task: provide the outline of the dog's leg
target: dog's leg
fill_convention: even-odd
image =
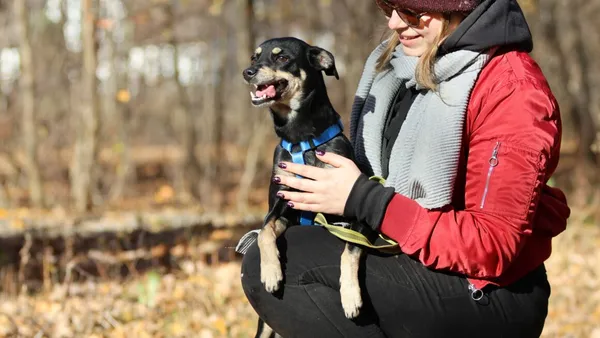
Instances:
[[[288,224],[287,219],[281,215],[286,208],[286,201],[279,199],[274,204],[273,208],[266,218],[266,223],[257,238],[260,254],[261,281],[265,286],[266,290],[271,293],[277,291],[279,287],[279,283],[283,278],[281,266],[279,259],[279,252],[276,244],[276,240],[285,230]]]
[[[357,317],[362,304],[361,291],[358,278],[359,265],[363,250],[359,247],[353,244],[347,243],[341,257],[340,276],[340,287],[341,301],[346,317],[350,319]]]
[[[259,317],[258,324],[258,329],[255,338],[282,338],[282,336],[278,334],[267,324],[261,319]]]

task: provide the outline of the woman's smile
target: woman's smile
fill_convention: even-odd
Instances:
[[[408,47],[413,46],[419,42],[420,38],[423,38],[419,35],[407,36],[403,35],[399,35],[399,37],[400,41],[403,45]]]

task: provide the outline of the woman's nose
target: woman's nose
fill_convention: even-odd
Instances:
[[[407,28],[407,27],[406,23],[402,20],[396,11],[394,10],[388,22],[388,27],[393,30],[404,29],[402,28]]]

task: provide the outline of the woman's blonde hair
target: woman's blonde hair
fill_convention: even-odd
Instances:
[[[435,77],[434,66],[439,48],[439,46],[444,39],[451,33],[450,16],[445,14],[442,18],[442,29],[441,34],[437,36],[431,47],[420,56],[415,75],[417,83],[424,88],[436,91],[437,89],[437,82]],[[378,59],[376,65],[376,72],[380,72],[386,69],[397,46],[400,44],[399,35],[397,31],[393,30],[387,37],[388,43],[387,47],[380,57]]]

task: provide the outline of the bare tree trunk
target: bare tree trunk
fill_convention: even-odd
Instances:
[[[195,118],[186,89],[180,80],[180,71],[179,42],[176,35],[176,19],[174,11],[174,4],[170,5],[167,11],[169,19],[168,25],[170,36],[169,43],[173,48],[174,52],[173,57],[174,80],[177,87],[178,99],[178,107],[174,111],[173,129],[175,130],[181,146],[183,150],[183,160],[178,165],[175,176],[175,188],[181,200],[187,200],[192,196],[198,197],[199,193],[198,189],[200,168],[195,153],[195,147],[197,143],[197,135],[195,126]]]
[[[10,207],[10,199],[5,181],[4,180],[0,180],[0,208],[2,208],[6,209]]]
[[[248,112],[252,109],[247,93],[247,89],[242,79],[241,71],[249,65],[249,59],[255,48],[255,39],[254,23],[255,19],[254,10],[254,0],[237,0],[235,4],[236,8],[241,14],[235,25],[231,28],[235,30],[238,52],[236,53],[237,71],[232,74],[232,91],[236,94],[230,102],[233,103],[228,105],[232,113],[243,116],[235,121],[248,121]],[[239,130],[238,139],[232,141],[247,144],[251,137],[254,130],[243,123],[232,127]],[[255,121],[256,117],[251,120]]]
[[[19,28],[21,71],[20,86],[23,97],[22,132],[22,138],[25,157],[25,171],[27,176],[31,204],[35,207],[42,207],[44,202],[43,199],[43,190],[40,172],[37,159],[37,136],[35,116],[36,105],[33,52],[29,27],[28,12],[26,0],[15,0],[14,5],[14,9]]]
[[[216,175],[212,172],[216,170],[215,169],[213,160],[215,152],[214,148],[216,113],[216,101],[218,98],[215,92],[214,83],[206,83],[202,85],[203,97],[201,123],[202,126],[200,130],[202,143],[200,160],[201,170],[201,175],[202,179],[199,183],[200,195],[200,203],[208,206],[212,204],[212,199],[215,183],[210,179]],[[209,49],[206,62],[208,63],[207,69],[212,69],[218,60],[214,57],[218,55],[215,50],[218,46],[214,41]],[[214,74],[211,73],[207,78],[214,78]]]
[[[249,141],[249,145],[246,153],[247,155],[245,161],[244,171],[240,180],[238,193],[236,197],[237,209],[242,212],[248,211],[248,199],[252,184],[256,175],[258,161],[258,157],[268,131],[269,121],[264,118],[265,114],[254,118],[254,124],[248,137]],[[254,30],[255,15],[254,14],[254,0],[240,0],[240,5],[244,7],[245,19],[245,26],[240,29],[247,34],[238,37],[247,39],[243,45],[245,48],[238,56],[238,60],[239,68],[242,69],[248,65],[248,58],[253,52],[256,42],[256,38]],[[252,109],[247,103],[248,101],[246,97],[245,104],[241,105],[241,108]],[[239,80],[240,84],[243,81]],[[244,92],[242,87],[241,92]]]
[[[109,196],[110,201],[114,202],[123,197],[128,181],[131,176],[131,163],[128,133],[129,125],[127,117],[130,111],[129,106],[129,98],[125,97],[119,98],[119,89],[120,79],[124,76],[118,73],[115,64],[121,55],[114,37],[116,29],[123,29],[122,22],[116,22],[115,15],[108,10],[110,2],[119,0],[104,0],[105,6],[108,16],[115,20],[115,23],[109,31],[106,37],[110,69],[110,74],[108,94],[106,100],[106,105],[109,118],[117,132],[117,140],[119,156],[117,165],[115,169],[115,181],[110,191]]]
[[[218,75],[219,81],[215,87],[215,107],[214,138],[213,142],[216,152],[215,162],[213,176],[211,179],[212,184],[217,183],[217,187],[221,185],[223,181],[223,177],[225,173],[225,160],[224,156],[225,152],[225,147],[223,133],[225,127],[224,124],[224,117],[225,113],[224,108],[224,103],[226,99],[225,94],[227,92],[225,78],[226,70],[225,57],[220,57],[218,67]],[[217,194],[213,192],[213,200],[212,207],[219,211],[224,203],[224,191],[220,190]],[[219,52],[220,56],[225,56],[225,46],[222,46]]]
[[[98,144],[99,118],[98,96],[96,91],[97,45],[95,37],[95,24],[96,20],[95,7],[95,0],[81,0],[82,22],[83,64],[82,75],[82,105],[77,125],[77,137],[71,167],[71,190],[77,212],[82,213],[88,210],[91,205],[92,191],[95,179],[94,166],[96,161]]]
[[[209,115],[205,136],[206,148],[205,155],[202,162],[201,202],[206,205],[215,210],[220,209],[223,201],[221,190],[215,188],[220,185],[222,176],[224,171],[224,147],[223,140],[224,108],[225,92],[227,92],[224,76],[226,74],[224,45],[216,40],[212,43],[207,59],[211,63],[208,69],[214,69],[215,74],[210,75],[211,78],[216,78],[218,82],[206,86],[205,97],[203,108],[205,114]]]
[[[249,146],[247,150],[246,155],[244,171],[240,180],[238,193],[236,197],[237,201],[237,208],[239,212],[248,212],[248,202],[249,196],[257,171],[258,164],[260,157],[259,155],[264,151],[264,142],[268,135],[268,132],[273,128],[268,114],[264,114],[256,120]]]

